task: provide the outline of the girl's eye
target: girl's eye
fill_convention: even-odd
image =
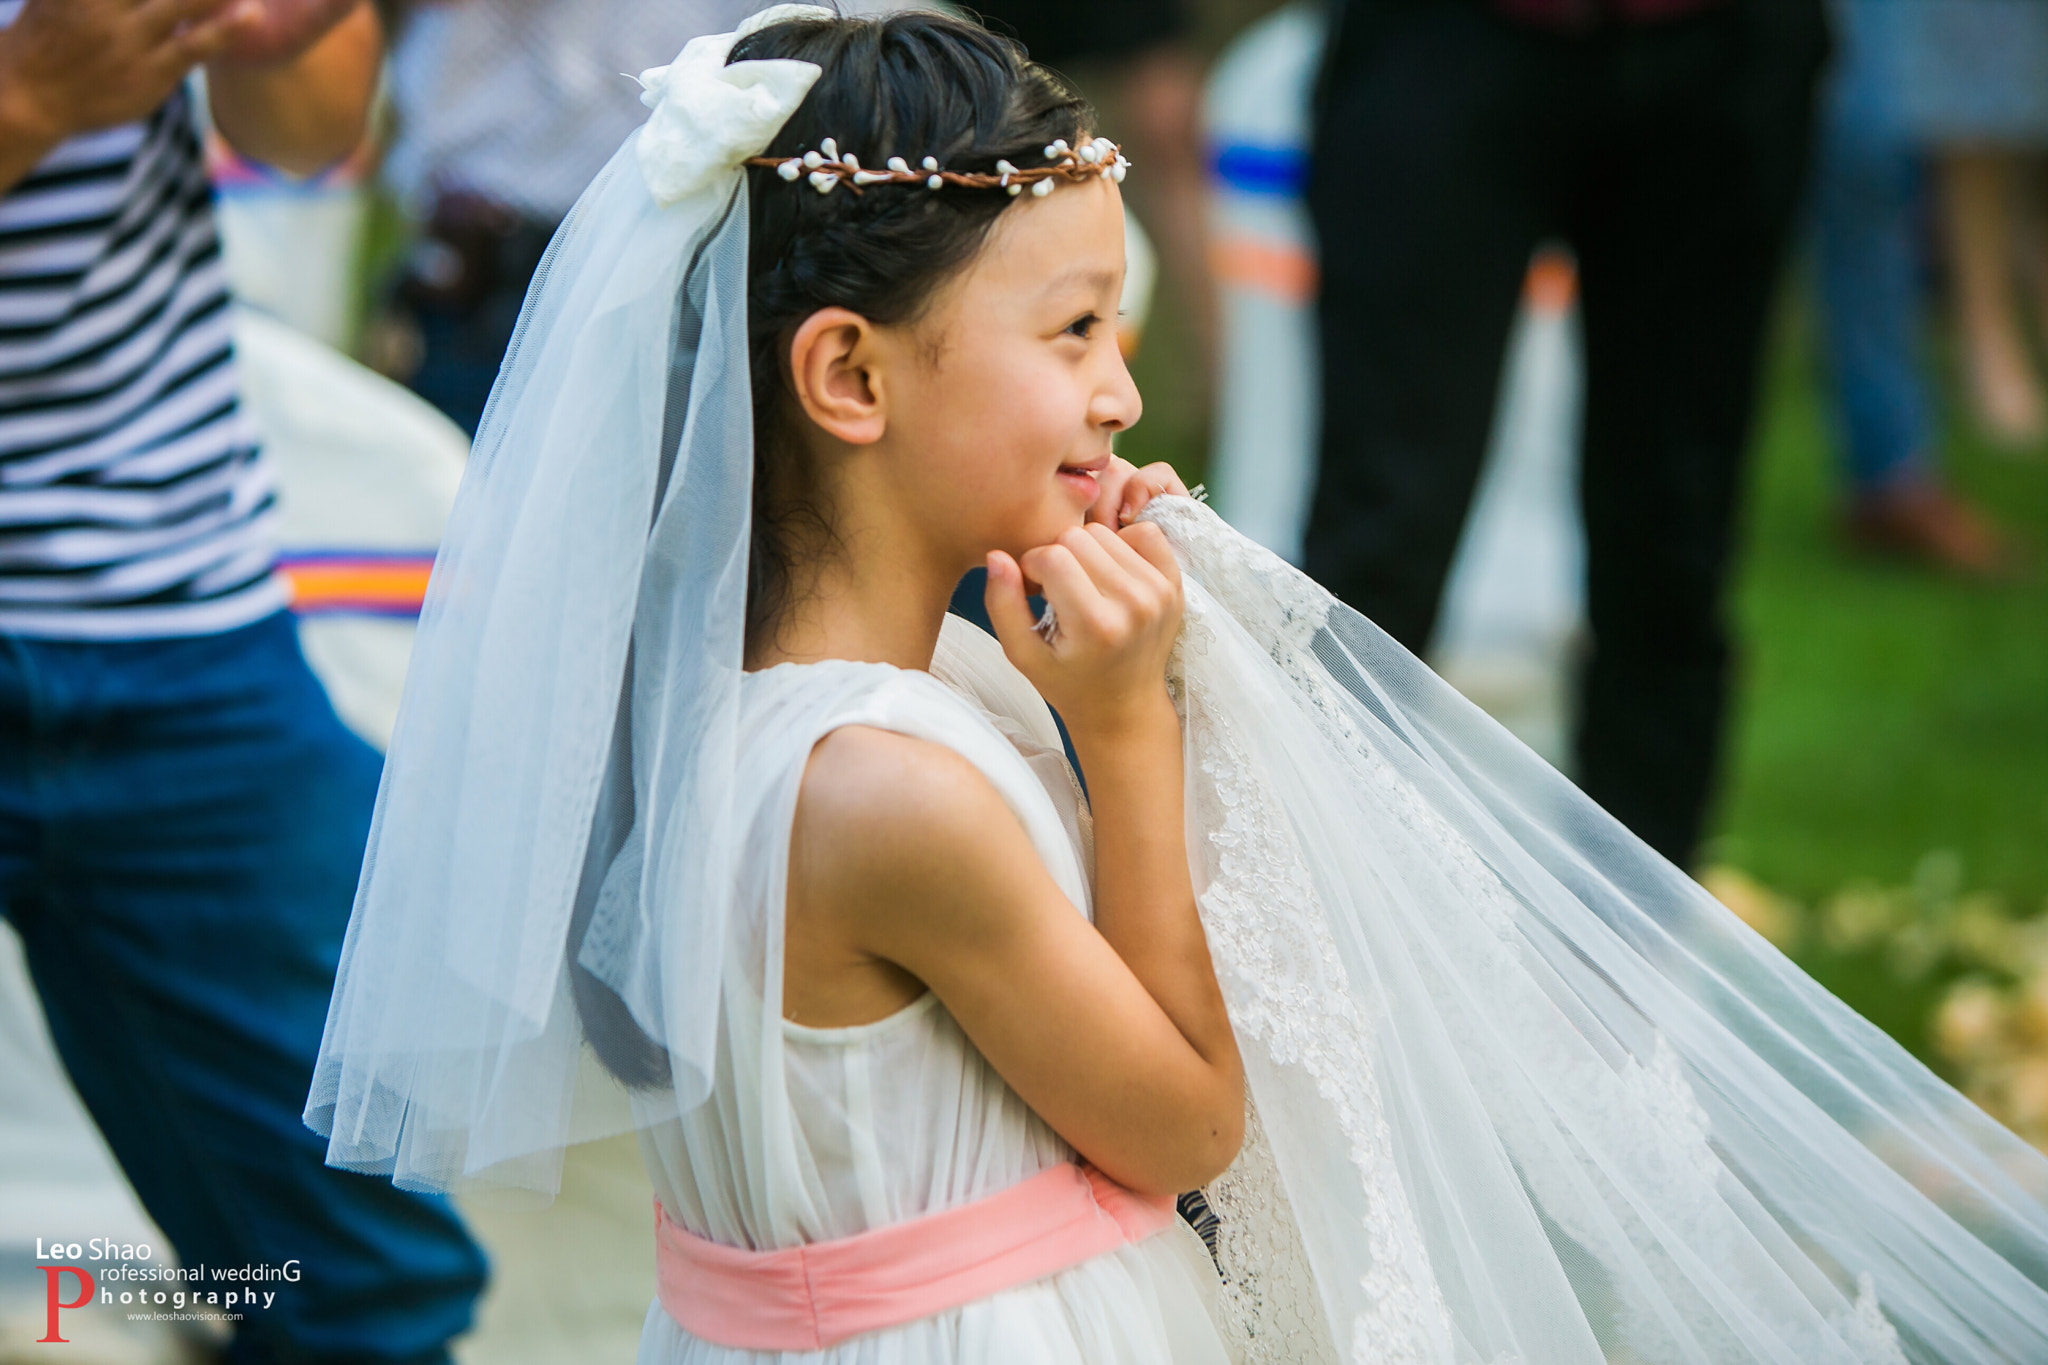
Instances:
[[[1089,337],[1094,326],[1101,320],[1095,315],[1091,313],[1078,318],[1065,329],[1066,333],[1085,339]]]

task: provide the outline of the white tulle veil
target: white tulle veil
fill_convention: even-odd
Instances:
[[[758,13],[735,33],[696,38],[672,64],[641,76],[652,113],[580,197],[542,260],[490,399],[429,586],[305,1119],[330,1138],[329,1161],[427,1190],[469,1184],[553,1194],[564,1147],[693,1108],[709,1094],[736,852],[731,813],[751,508],[752,434],[746,303],[748,219],[743,160],[762,151],[817,79],[817,66],[783,59],[726,64],[736,39],[779,19],[835,16],[814,6],[783,5]],[[588,1054],[575,992],[579,975],[625,1006],[674,1102],[629,1104],[626,1090]]]
[[[1173,679],[1186,721],[1189,843],[1205,926],[1247,1067],[1255,1117],[1243,1156],[1208,1192],[1219,1217],[1229,1316],[1248,1361],[1532,1365],[1596,1362],[1825,1362],[1840,1365],[2048,1360],[2048,1163],[1827,992],[1370,622],[1192,501],[1165,498],[1144,513],[1168,531],[1187,573],[1189,608]]]
[[[2048,1362],[2048,1164],[1808,978],[1369,623],[1190,500],[1164,498],[1148,509],[1182,555],[1190,605],[1171,680],[1186,723],[1189,847],[1203,918],[1247,1067],[1253,1114],[1244,1154],[1207,1192],[1219,1215],[1226,1324],[1248,1362],[1384,1365]],[[741,922],[738,717],[753,460],[746,317],[747,193],[739,163],[765,146],[819,73],[803,62],[725,62],[736,35],[719,35],[645,78],[654,114],[586,192],[548,250],[499,380],[432,580],[307,1112],[336,1163],[430,1190],[477,1183],[548,1196],[567,1144],[687,1112],[711,1093],[726,964],[762,939]],[[590,1055],[578,991],[597,986],[655,1058],[632,1093]],[[779,6],[749,26],[817,11]]]

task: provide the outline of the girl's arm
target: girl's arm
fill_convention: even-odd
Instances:
[[[1181,608],[1177,568],[1158,528],[1143,524],[1118,534],[1098,525],[1074,531],[1018,563],[991,556],[990,612],[1011,656],[1062,714],[1088,772],[1096,835],[1095,926],[1060,893],[1002,798],[966,760],[938,745],[858,726],[839,731],[818,745],[804,779],[793,837],[789,895],[791,975],[872,982],[879,994],[866,1004],[838,1002],[869,1018],[915,988],[903,974],[929,986],[1008,1083],[1086,1158],[1132,1189],[1163,1194],[1206,1184],[1233,1159],[1243,1136],[1243,1073],[1194,905],[1184,842],[1181,734],[1163,679]],[[1061,624],[1051,643],[1038,639],[1024,597],[1026,572],[1041,585]]]

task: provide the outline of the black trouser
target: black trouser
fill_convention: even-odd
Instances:
[[[1580,682],[1577,775],[1585,790],[1660,851],[1683,864],[1695,850],[1715,764],[1730,660],[1721,604],[1766,313],[1807,157],[1813,90],[1826,39],[1817,0],[1751,0],[1676,22],[1571,35],[1518,26],[1467,0],[1352,0],[1333,47],[1320,104],[1310,198],[1323,258],[1320,330],[1326,401],[1320,475],[1305,547],[1309,572],[1412,649],[1426,646],[1486,445],[1510,325],[1533,246],[1563,238],[1579,258],[1587,379],[1582,475],[1592,653]]]

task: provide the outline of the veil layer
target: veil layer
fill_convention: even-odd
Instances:
[[[748,216],[742,161],[764,148],[820,74],[809,62],[726,60],[736,39],[766,24],[833,13],[786,4],[755,14],[737,32],[694,39],[673,64],[640,77],[653,112],[581,196],[544,255],[488,405],[430,582],[305,1117],[330,1140],[329,1163],[388,1175],[407,1188],[491,1185],[552,1196],[565,1146],[691,1109],[708,1095],[719,1019],[720,973],[736,901],[733,795],[753,462],[746,303]],[[584,1048],[587,1014],[602,1016],[646,1083],[633,1097]]]
[[[1159,499],[1142,514],[1165,528],[1187,571],[1189,608],[1172,678],[1186,727],[1189,845],[1203,920],[1245,1060],[1254,1113],[1244,1155],[1212,1189],[1231,1316],[1247,1361],[1457,1365],[1776,1362],[1836,1365],[2048,1360],[2048,1163],[1828,993],[1371,623],[1192,500]]]

